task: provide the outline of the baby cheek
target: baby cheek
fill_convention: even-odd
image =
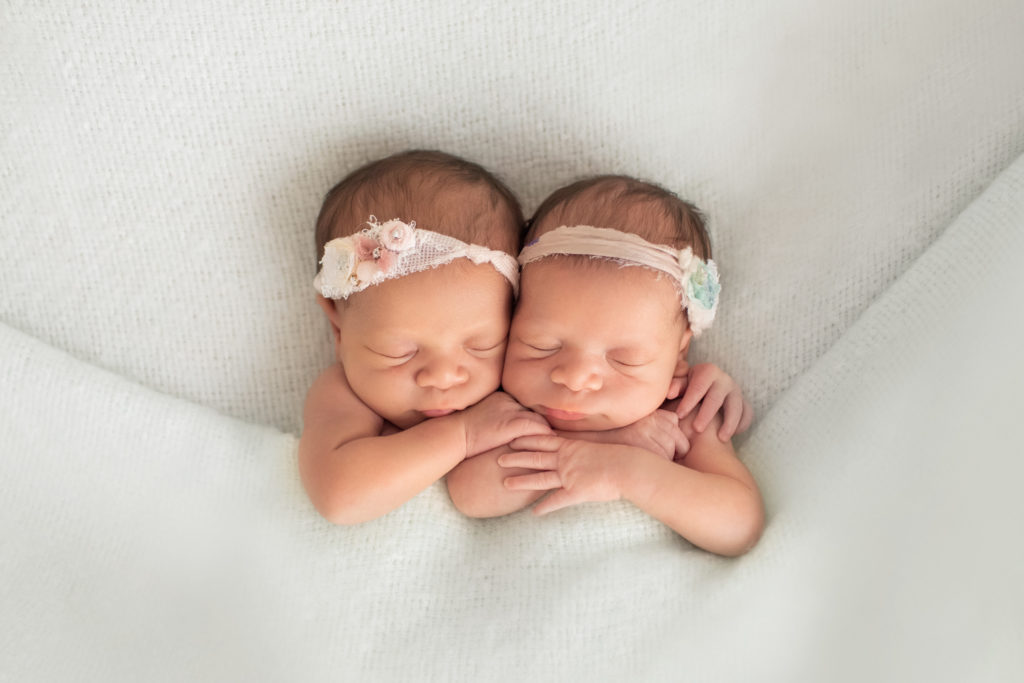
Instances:
[[[501,381],[502,388],[519,402],[525,405],[532,403],[529,388],[536,385],[535,377],[540,363],[526,363],[510,357],[506,359]]]
[[[493,358],[481,359],[469,370],[473,374],[470,378],[470,384],[478,387],[478,392],[482,395],[478,398],[482,398],[496,390],[500,387],[502,379],[503,359],[503,355],[499,354]]]
[[[640,414],[637,419],[645,416],[654,410],[658,409],[665,402],[671,381],[671,377],[666,378],[661,378],[654,379],[644,384],[636,393],[631,403]]]

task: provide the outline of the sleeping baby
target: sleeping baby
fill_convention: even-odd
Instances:
[[[699,547],[723,555],[741,555],[757,542],[765,521],[757,483],[736,456],[719,414],[698,429],[688,396],[671,411],[658,409],[678,396],[689,372],[687,357],[690,342],[713,322],[720,287],[702,217],[693,207],[662,188],[626,177],[604,176],[579,182],[555,192],[536,212],[519,260],[522,265],[521,292],[512,322],[502,381],[504,389],[523,405],[544,416],[557,433],[518,437],[505,447],[463,462],[448,477],[449,490],[455,503],[476,517],[506,514],[550,493],[533,508],[538,515],[586,501],[628,500]],[[651,428],[652,415],[663,417],[662,429],[679,428],[684,438],[675,440],[675,448],[657,448],[628,433]],[[731,418],[749,425],[750,411],[738,419],[735,407]]]

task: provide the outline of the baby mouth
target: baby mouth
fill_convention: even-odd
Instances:
[[[545,406],[540,406],[538,411],[546,417],[564,421],[572,421],[581,420],[587,417],[587,413],[575,411],[552,408]]]

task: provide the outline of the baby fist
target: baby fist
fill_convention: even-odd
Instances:
[[[466,438],[466,457],[471,457],[507,443],[518,437],[553,433],[544,418],[523,407],[506,393],[499,391],[492,394],[477,404],[467,409],[462,413]]]

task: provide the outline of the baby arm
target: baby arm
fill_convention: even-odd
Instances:
[[[352,524],[376,518],[398,507],[438,480],[453,467],[467,457],[490,449],[520,435],[545,433],[550,430],[543,419],[520,407],[506,395],[500,392],[461,412],[424,421],[405,430],[382,435],[386,422],[359,400],[350,389],[340,365],[335,364],[320,375],[308,392],[304,413],[304,428],[299,445],[299,467],[303,484],[312,502],[321,515],[333,523]]]
[[[446,476],[446,483],[449,495],[456,508],[466,516],[477,518],[486,518],[502,516],[523,509],[546,493],[542,490],[509,490],[503,484],[505,476],[527,474],[533,471],[525,468],[504,468],[498,465],[498,459],[502,454],[510,452],[511,448],[506,444],[467,459],[455,466]]]
[[[465,460],[448,473],[446,481],[450,497],[457,509],[467,516],[481,518],[501,516],[523,509],[545,494],[547,490],[509,489],[503,483],[507,477],[533,473],[532,469],[503,467],[498,464],[499,457],[513,450],[507,445],[502,446]],[[605,431],[559,433],[567,438],[581,441],[626,444],[650,451],[669,461],[675,456],[686,452],[689,444],[678,426],[679,419],[674,412],[659,410],[635,423],[623,428]]]
[[[509,477],[504,484],[512,490],[554,491],[533,509],[537,515],[586,501],[628,500],[696,545],[714,553],[732,556],[744,553],[756,543],[763,529],[764,515],[760,494],[752,477],[736,456],[731,444],[719,441],[713,430],[698,434],[693,428],[691,415],[681,425],[690,440],[690,451],[679,461],[673,462],[634,446],[588,443],[555,436],[534,436],[517,439],[511,445],[516,451],[501,456],[498,464],[539,470],[529,474]],[[717,430],[719,417],[711,422]]]

